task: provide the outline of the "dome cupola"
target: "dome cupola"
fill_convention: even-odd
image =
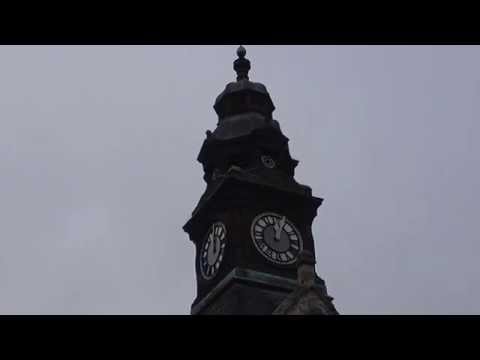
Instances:
[[[238,58],[234,61],[234,69],[237,74],[237,81],[228,83],[224,91],[217,98],[214,105],[214,108],[219,118],[218,126],[214,134],[218,138],[230,138],[244,135],[254,129],[269,126],[278,127],[277,123],[272,121],[272,113],[276,109],[265,86],[260,83],[250,82],[248,74],[251,67],[250,62],[246,57],[246,51],[244,47],[240,46],[237,51]]]

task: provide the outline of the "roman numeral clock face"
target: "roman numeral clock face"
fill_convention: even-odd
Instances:
[[[263,213],[255,218],[251,227],[251,235],[255,246],[260,253],[262,255],[270,261],[279,264],[291,264],[295,262],[303,247],[301,235],[292,223],[284,216],[273,213]]]
[[[201,251],[200,260],[200,268],[202,276],[207,280],[213,279],[217,274],[224,256],[224,251],[226,244],[226,229],[224,224],[218,221],[211,226],[207,234]]]

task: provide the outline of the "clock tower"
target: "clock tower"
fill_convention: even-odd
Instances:
[[[275,107],[265,86],[249,80],[250,61],[246,57],[246,50],[241,45],[237,51],[238,58],[234,62],[237,80],[228,84],[225,89],[216,99],[214,108],[219,118],[215,131],[206,131],[206,137],[197,159],[203,166],[206,189],[184,228],[196,248],[195,264],[197,281],[197,296],[192,305],[191,314],[337,314],[324,282],[315,272],[315,248],[311,229],[312,223],[323,200],[313,196],[310,187],[297,183],[294,178],[295,169],[299,162],[290,156],[288,139],[282,132],[279,124],[272,116]]]

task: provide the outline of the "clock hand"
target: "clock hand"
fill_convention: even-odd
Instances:
[[[274,216],[273,221],[274,219],[274,226],[273,224],[275,234],[274,236],[274,240],[277,241],[278,241],[278,233],[279,225],[277,220]]]
[[[285,224],[286,219],[285,215],[280,221],[280,223],[277,222],[277,226],[278,225],[275,230],[275,238],[278,242],[280,240],[281,232],[282,231]]]

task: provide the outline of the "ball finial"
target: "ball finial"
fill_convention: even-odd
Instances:
[[[246,80],[248,80],[248,73],[250,69],[250,62],[249,60],[245,58],[246,54],[246,50],[243,46],[239,46],[237,50],[238,60],[237,58],[234,62],[234,69],[237,73],[237,81]]]
[[[241,45],[240,45],[237,50],[237,54],[239,58],[245,58],[246,54],[246,49]]]

